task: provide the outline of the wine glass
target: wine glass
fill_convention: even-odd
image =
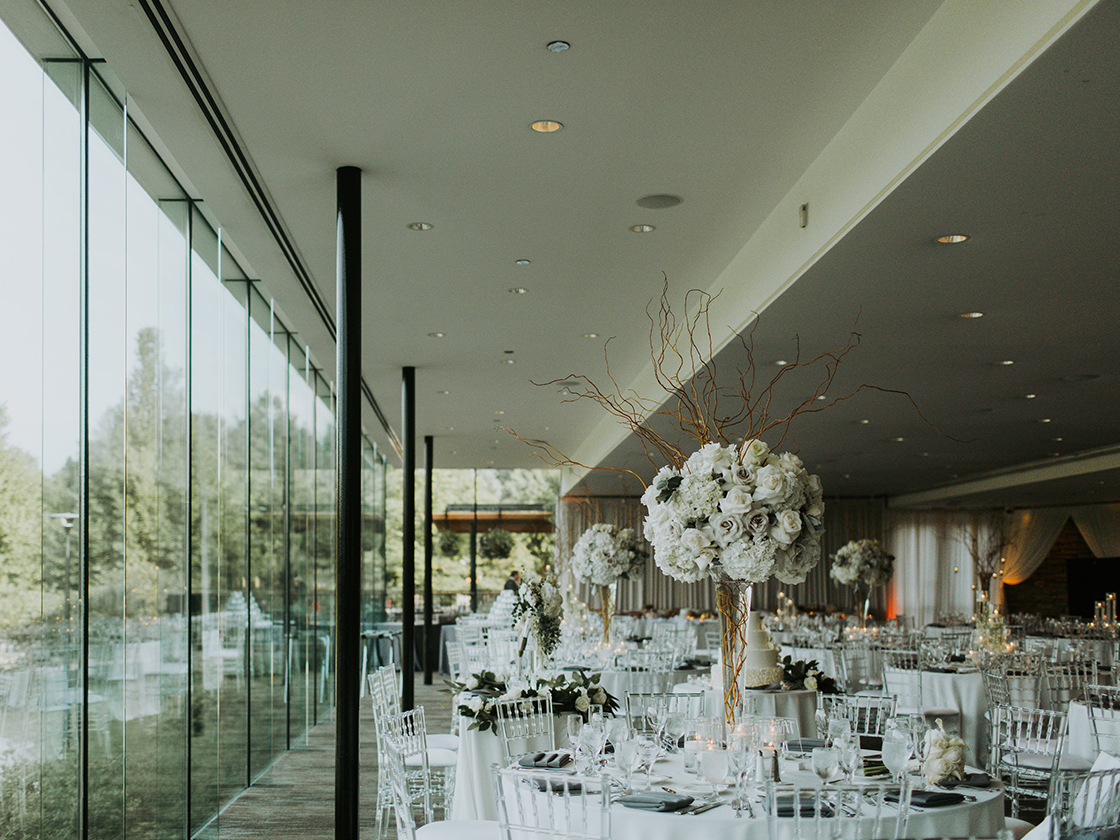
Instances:
[[[831,747],[813,748],[811,756],[812,769],[821,780],[822,784],[827,782],[839,767],[839,750]]]
[[[852,783],[855,771],[859,765],[860,756],[858,736],[849,733],[849,736],[839,740],[837,747],[840,768],[843,772],[848,783]]]
[[[659,754],[660,748],[656,735],[648,733],[639,733],[635,739],[639,755],[647,777],[647,789],[652,789],[652,766]]]
[[[829,745],[834,745],[837,740],[848,737],[851,733],[851,723],[847,718],[834,717],[828,720],[827,733],[827,741]]]
[[[642,759],[636,739],[627,739],[616,744],[615,757],[618,765],[625,775],[625,791],[628,793],[632,792],[632,778],[634,770],[640,765]]]
[[[729,766],[729,758],[726,750],[717,747],[709,749],[701,750],[699,756],[699,763],[700,775],[712,785],[712,801],[718,798],[717,784],[726,778]]]
[[[687,725],[687,718],[683,711],[673,711],[668,714],[665,725],[665,731],[671,744],[670,752],[677,752],[680,738],[685,734]]]
[[[573,714],[566,717],[566,734],[569,744],[574,752],[577,746],[582,728],[585,724],[579,715]]]
[[[747,778],[753,776],[757,763],[757,735],[756,728],[750,724],[745,723],[737,725],[729,738],[728,744],[729,766],[736,784],[735,808],[737,817],[741,817],[745,801],[744,783]]]

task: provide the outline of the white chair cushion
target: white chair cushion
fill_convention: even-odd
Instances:
[[[1046,755],[1030,753],[1003,757],[1001,764],[1010,767],[1019,767],[1034,770],[1048,771],[1052,765],[1052,758]],[[1091,763],[1084,759],[1076,756],[1062,755],[1058,766],[1060,770],[1088,771],[1091,767]]]
[[[500,829],[498,821],[478,820],[447,820],[432,822],[417,828],[416,833],[417,840],[497,840],[500,836]]]
[[[1019,819],[1010,817],[1005,817],[1005,830],[1009,831],[1014,840],[1022,840],[1036,827],[1030,823]]]
[[[456,751],[459,749],[459,737],[451,734],[427,734],[426,739],[430,749],[442,749]]]
[[[427,751],[428,762],[429,768],[437,768],[454,767],[457,763],[457,756],[456,752],[450,750],[429,748]],[[404,762],[406,767],[413,768],[422,766],[422,758],[419,755],[407,757]]]

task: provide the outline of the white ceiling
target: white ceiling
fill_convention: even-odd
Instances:
[[[862,341],[841,365],[830,396],[841,396],[864,384],[905,391],[913,398],[870,390],[794,422],[782,446],[796,448],[832,495],[886,495],[907,504],[1051,504],[1120,498],[1118,240],[1120,221],[1120,1],[948,2],[887,0],[825,3],[525,0],[307,3],[294,0],[71,0],[65,8],[49,3],[119,75],[129,92],[131,113],[154,134],[189,188],[203,198],[241,259],[275,293],[289,321],[328,372],[333,366],[331,337],[298,282],[304,270],[329,309],[334,309],[334,169],[347,164],[363,168],[364,377],[394,430],[399,430],[401,367],[416,366],[418,435],[434,435],[438,467],[539,466],[535,451],[499,428],[547,441],[582,463],[653,469],[618,425],[588,400],[566,404],[560,387],[533,385],[579,373],[605,385],[604,342],[615,382],[652,398],[646,306],[666,280],[676,306],[690,287],[720,293],[711,315],[719,347],[762,312],[753,342],[762,377],[778,372],[769,361],[840,347],[854,328]],[[285,256],[155,31],[161,12],[195,65],[294,251]],[[717,355],[717,370],[736,379],[742,353],[733,342]],[[663,192],[684,199],[671,209],[642,210],[636,199]],[[792,375],[777,404],[800,400],[816,384]],[[960,230],[974,237],[961,246],[934,246],[934,236]],[[544,117],[565,124],[555,135],[536,135],[527,125]],[[602,491],[622,487],[609,471],[589,478]],[[556,55],[544,47],[558,38],[572,47]],[[809,203],[809,226],[798,225],[800,204]],[[415,220],[435,226],[422,234],[406,229]],[[657,226],[651,234],[629,232],[639,222]]]

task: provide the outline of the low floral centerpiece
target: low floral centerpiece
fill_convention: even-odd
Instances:
[[[818,664],[817,660],[803,660],[793,661],[791,656],[787,655],[781,659],[783,671],[782,687],[787,690],[802,690],[817,691],[824,694],[835,694],[840,693],[839,688],[834,678],[823,673]]]
[[[925,756],[921,766],[921,772],[928,784],[938,785],[949,779],[958,780],[964,779],[966,744],[960,737],[948,735],[942,721],[939,717],[936,721],[936,728],[931,728],[925,735],[925,746],[921,753]]]
[[[519,599],[513,610],[514,620],[524,620],[524,633],[519,655],[523,654],[526,642],[531,637],[542,660],[548,660],[560,642],[563,613],[563,599],[555,579],[551,577],[530,580],[523,582],[518,590]]]
[[[609,629],[615,606],[612,591],[613,585],[620,579],[627,578],[642,568],[648,556],[633,528],[621,528],[613,524],[599,523],[593,525],[582,534],[575,544],[570,564],[570,570],[576,579],[599,587],[604,642],[609,642]]]
[[[471,676],[463,682],[446,680],[460,716],[473,720],[467,728],[481,731],[496,730],[497,717],[494,708],[498,702],[533,697],[551,696],[553,714],[578,713],[586,719],[591,704],[602,705],[605,714],[613,714],[618,708],[618,700],[601,685],[601,675],[596,673],[588,674],[581,670],[575,670],[570,677],[560,674],[529,677],[484,671]]]
[[[887,553],[877,539],[865,538],[848,542],[833,555],[830,576],[839,583],[863,588],[865,595],[861,619],[866,622],[869,606],[870,591],[872,587],[883,585],[890,581],[894,568],[894,556]]]

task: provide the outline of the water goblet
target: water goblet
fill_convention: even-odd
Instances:
[[[700,751],[699,760],[700,775],[712,785],[712,801],[718,798],[717,784],[726,778],[729,766],[729,759],[727,751],[718,747],[714,747]]]
[[[821,780],[822,784],[827,783],[839,767],[839,751],[831,746],[823,748],[813,748],[811,756],[811,763],[813,771]]]
[[[678,711],[674,711],[667,716],[665,726],[665,732],[670,742],[670,752],[675,752],[679,749],[678,744],[681,737],[685,734],[687,725],[687,719],[685,713]]]
[[[567,716],[565,724],[568,742],[574,751],[577,745],[580,735],[582,729],[585,724],[580,716],[576,714]]]
[[[883,763],[891,773],[893,782],[901,782],[901,778],[911,754],[911,745],[908,737],[898,732],[893,735],[889,732],[884,734],[882,746],[882,753]]]
[[[851,732],[851,724],[849,720],[845,718],[834,717],[828,720],[827,731],[827,740],[830,745],[834,744],[836,740],[847,737]]]
[[[620,770],[624,773],[626,794],[632,792],[633,786],[632,779],[634,770],[641,764],[642,759],[636,739],[628,739],[617,743],[615,753],[616,761]]]
[[[855,771],[859,765],[860,756],[858,736],[851,734],[847,737],[839,740],[837,748],[840,767],[844,774],[846,782],[852,783]]]
[[[640,758],[642,766],[644,766],[647,777],[647,789],[652,789],[652,766],[656,759],[660,751],[658,741],[656,736],[648,733],[641,733],[636,736],[635,741]]]

